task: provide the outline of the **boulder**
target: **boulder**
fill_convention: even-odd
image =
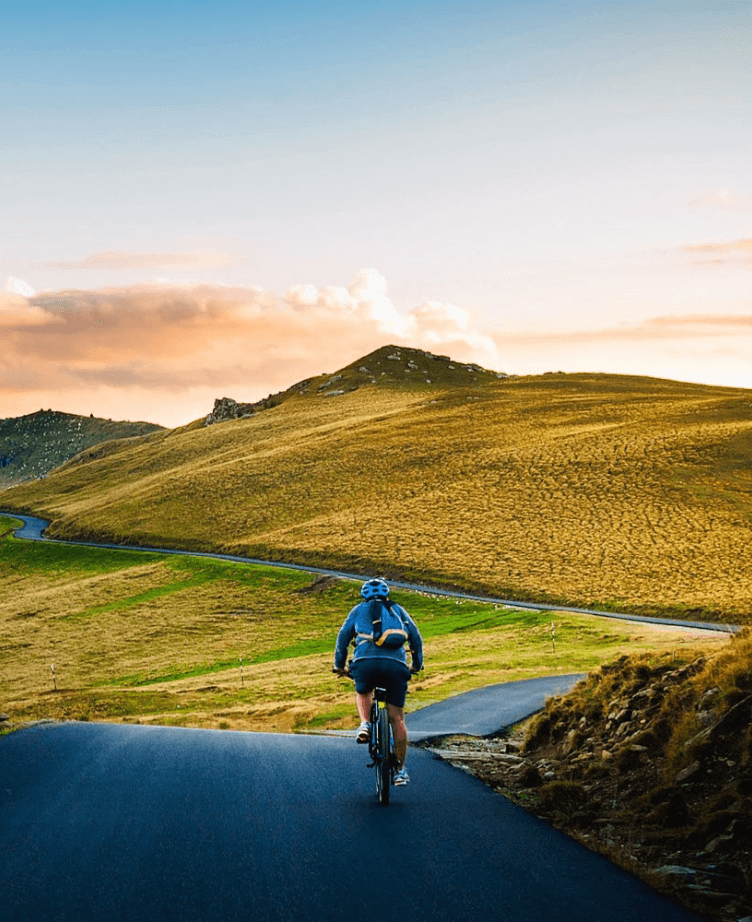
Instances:
[[[254,408],[252,404],[244,403],[239,403],[231,398],[224,397],[215,401],[213,411],[205,418],[205,426],[213,425],[212,424],[229,420],[235,420],[252,416],[254,412]]]

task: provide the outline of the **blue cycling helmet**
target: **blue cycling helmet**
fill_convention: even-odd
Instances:
[[[374,578],[366,581],[361,588],[361,595],[365,601],[369,601],[375,599],[387,599],[389,595],[389,587],[385,580],[378,578]]]

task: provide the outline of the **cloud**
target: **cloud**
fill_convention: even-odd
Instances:
[[[36,293],[34,289],[24,280],[11,276],[9,276],[6,281],[6,291],[13,294],[17,294],[26,297],[33,297]]]
[[[46,312],[36,307],[22,294],[9,292],[5,294],[0,293],[0,328],[3,332],[4,337],[9,337],[14,330],[17,334],[29,327],[43,325],[50,322],[50,318]],[[7,352],[13,349],[13,344],[9,342],[3,342],[3,350]]]
[[[731,241],[716,243],[692,244],[681,247],[682,252],[698,257],[692,260],[693,265],[705,267],[720,267],[745,268],[752,265],[752,258],[748,256],[740,257],[737,253],[752,254],[752,238],[744,238]]]
[[[674,343],[688,339],[706,339],[710,337],[725,337],[737,334],[752,333],[752,313],[733,315],[695,314],[652,317],[636,325],[563,332],[555,332],[495,334],[493,338],[498,350],[502,351],[517,344],[532,345],[537,344],[548,347],[552,345],[623,344],[666,340]]]
[[[689,202],[690,207],[704,207],[719,208],[729,210],[748,210],[752,209],[752,194],[740,195],[725,189],[718,189],[703,195]]]
[[[235,257],[212,248],[182,253],[165,253],[139,254],[128,251],[101,251],[75,261],[50,262],[45,264],[45,268],[63,270],[152,270],[168,268],[181,268],[193,270],[225,268],[235,263]]]
[[[105,289],[46,292],[27,298],[6,294],[0,317],[9,344],[0,358],[0,395],[33,405],[49,405],[51,394],[58,409],[112,416],[92,404],[93,400],[131,395],[129,417],[149,418],[175,426],[208,413],[215,397],[232,396],[239,400],[257,399],[312,375],[330,372],[381,346],[392,343],[450,353],[458,359],[498,368],[499,355],[492,339],[475,331],[469,314],[457,306],[429,300],[403,315],[391,304],[385,279],[374,269],[365,269],[347,287],[294,285],[279,297],[263,289],[206,285],[184,286],[144,285]],[[183,400],[182,417],[167,417],[161,410]],[[3,410],[0,415],[19,415]]]
[[[682,247],[683,251],[691,253],[727,253],[737,251],[752,252],[752,238],[746,238],[728,242],[718,243],[686,245]]]

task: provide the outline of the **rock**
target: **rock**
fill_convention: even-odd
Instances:
[[[678,865],[666,865],[656,869],[654,874],[670,879],[679,879],[685,881],[691,881],[696,877],[698,872],[694,869]]]
[[[567,734],[562,749],[564,755],[570,754],[574,749],[580,732],[576,729],[572,729]]]
[[[0,715],[0,722],[10,721],[10,716],[7,714],[3,713],[1,714]]]
[[[707,710],[712,708],[716,702],[720,694],[720,689],[717,687],[712,687],[705,691],[700,698],[697,704],[697,708],[698,712]]]
[[[432,752],[437,756],[446,761],[482,761],[487,762],[491,765],[496,762],[508,765],[516,765],[522,761],[520,757],[508,754],[497,752],[492,753],[488,752],[463,749],[433,749]]]
[[[676,776],[676,782],[680,783],[687,780],[696,774],[700,769],[700,762],[695,761],[680,771]]]
[[[205,419],[205,425],[207,426],[220,422],[250,417],[254,412],[253,404],[239,403],[231,398],[224,397],[220,399],[215,399],[214,407],[212,411]]]

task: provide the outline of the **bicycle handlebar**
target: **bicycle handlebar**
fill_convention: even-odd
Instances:
[[[351,673],[348,669],[340,670],[332,667],[331,672],[341,677],[344,677],[350,679],[354,679]],[[418,675],[419,671],[414,669],[410,668],[410,677]]]

